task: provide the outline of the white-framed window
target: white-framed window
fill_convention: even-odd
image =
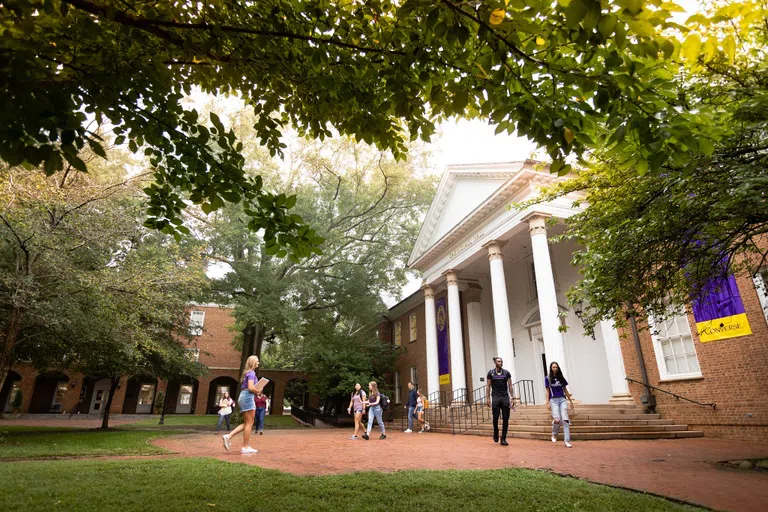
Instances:
[[[415,366],[411,366],[410,369],[410,381],[417,389],[418,385],[418,374],[417,367]]]
[[[402,340],[402,323],[398,321],[398,322],[395,323],[395,328],[394,343],[396,347],[397,347],[401,346]]]
[[[537,280],[536,279],[535,265],[532,260],[529,265],[530,267],[530,287],[531,291],[530,295],[532,300],[537,300],[538,298]]]
[[[396,371],[394,374],[394,379],[395,399],[395,403],[400,405],[401,401],[401,393],[400,372]]]
[[[152,405],[155,389],[155,384],[142,384],[140,387],[138,399],[138,405],[145,405],[150,406]]]
[[[766,322],[768,322],[768,267],[763,267],[753,276],[753,280]]]
[[[13,404],[16,397],[21,391],[20,385],[20,381],[13,381],[12,386],[7,399],[6,403],[4,406],[3,412],[11,412],[13,408],[12,404]]]
[[[193,385],[183,385],[180,386],[178,402],[179,405],[190,405],[191,403],[193,392]]]
[[[687,315],[683,311],[676,314],[671,313],[662,320],[657,321],[649,314],[649,325],[653,342],[654,350],[661,380],[680,380],[702,376]]]
[[[51,407],[51,412],[59,412],[63,404],[65,394],[67,393],[68,387],[68,382],[59,382],[56,387]]]
[[[190,359],[191,360],[196,362],[199,361],[199,357],[200,349],[198,348],[187,348],[187,354]]]
[[[410,328],[410,337],[409,341],[414,343],[417,339],[417,317],[416,313],[411,313],[409,322]]]
[[[203,332],[205,313],[204,311],[190,311],[190,331],[191,335],[196,336],[200,336]]]

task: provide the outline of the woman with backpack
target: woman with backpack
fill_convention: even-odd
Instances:
[[[373,381],[369,383],[370,396],[369,394],[369,400],[362,402],[369,407],[368,416],[368,423],[366,432],[362,436],[365,440],[369,440],[369,436],[373,425],[374,416],[375,417],[380,428],[381,432],[380,440],[386,439],[385,426],[383,420],[382,396],[378,389],[377,383]]]
[[[357,383],[355,385],[355,390],[352,394],[350,403],[348,409],[347,408],[348,413],[354,413],[355,426],[353,435],[350,439],[354,440],[358,439],[357,435],[359,430],[362,426],[362,420],[364,405],[366,399],[366,395],[362,388],[361,384]]]
[[[562,371],[557,362],[552,362],[549,369],[549,373],[545,380],[545,384],[547,396],[547,408],[550,409],[553,419],[552,435],[551,439],[553,443],[556,443],[560,428],[561,422],[564,427],[564,440],[566,448],[571,448],[570,437],[570,431],[569,408],[573,408],[572,396],[567,389],[568,382],[564,377]]]
[[[426,422],[425,415],[425,409],[428,404],[427,398],[419,391],[417,391],[417,404],[416,411],[419,423],[421,424],[421,429],[418,433],[422,433],[431,429],[430,424]]]

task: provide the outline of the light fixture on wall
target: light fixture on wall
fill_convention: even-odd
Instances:
[[[73,379],[70,383],[70,387],[73,388],[77,387],[76,386],[76,381],[74,380]]]
[[[580,321],[584,324],[583,315],[583,301],[579,301],[578,303],[574,305],[574,314],[578,317]],[[595,335],[593,330],[591,334],[591,338],[596,341]]]

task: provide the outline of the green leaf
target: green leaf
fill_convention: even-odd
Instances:
[[[578,27],[592,6],[593,0],[571,0],[567,7],[565,9],[566,25],[570,28],[574,28]]]
[[[99,143],[95,141],[89,140],[88,142],[91,149],[94,153],[103,158],[107,158],[106,152],[103,148]]]
[[[52,152],[51,154],[45,162],[44,170],[46,175],[50,176],[59,171],[63,169],[63,161],[61,157],[61,153],[57,152]]]
[[[87,167],[85,163],[79,157],[75,155],[71,155],[67,153],[64,153],[64,157],[69,163],[73,167],[79,171],[83,172],[87,172]]]

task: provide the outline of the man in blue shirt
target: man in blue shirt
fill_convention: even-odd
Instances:
[[[408,409],[408,427],[405,431],[405,433],[412,433],[413,421],[415,416],[415,412],[417,405],[417,398],[418,400],[417,390],[412,382],[408,382],[408,386],[409,392],[407,405],[403,407]]]

